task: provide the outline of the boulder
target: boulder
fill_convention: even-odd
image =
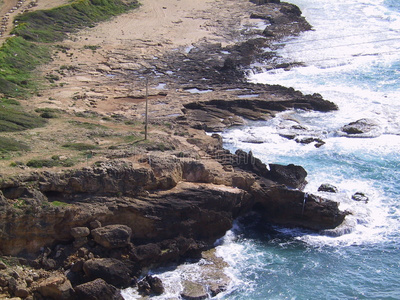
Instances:
[[[71,234],[75,239],[83,237],[87,237],[90,233],[90,232],[89,228],[85,227],[73,227],[75,228],[71,228]]]
[[[84,263],[83,268],[85,275],[89,280],[93,280],[99,278],[103,279],[108,283],[113,285],[119,288],[128,287],[131,281],[130,270],[122,261],[116,259],[110,258],[97,258],[88,260]]]
[[[44,297],[51,299],[57,300],[61,299],[71,299],[74,291],[70,282],[65,276],[60,274],[61,275],[54,275],[40,283],[37,289],[40,294]]]
[[[374,120],[364,118],[348,124],[342,127],[341,130],[347,137],[376,137],[380,135],[381,133],[380,127],[378,125]]]
[[[75,291],[78,299],[83,300],[123,300],[119,290],[112,285],[109,284],[102,279],[98,278],[98,279],[79,285],[75,287]]]
[[[142,280],[138,282],[138,290],[140,294],[145,295],[152,295],[150,294],[160,295],[164,293],[164,287],[162,281],[157,277],[149,275],[145,276]]]
[[[321,184],[319,188],[318,189],[319,193],[321,191],[323,192],[336,193],[338,192],[338,188],[330,184]]]
[[[125,225],[109,225],[104,227],[100,227],[92,230],[91,233],[96,243],[97,243],[108,249],[119,248],[127,246],[130,242],[132,232],[131,228]]]

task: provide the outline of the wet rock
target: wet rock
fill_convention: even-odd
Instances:
[[[96,259],[91,259],[85,262],[83,266],[84,273],[89,280],[93,280],[99,278],[103,279],[108,283],[120,288],[129,286],[131,281],[130,270],[122,261],[116,259],[110,258],[94,258]]]
[[[207,291],[205,287],[201,284],[194,282],[186,280],[183,283],[184,288],[182,293],[181,294],[182,299],[189,300],[198,300],[207,299],[208,297]]]
[[[158,277],[154,276],[147,275],[146,278],[146,279],[149,283],[151,288],[151,291],[156,295],[160,295],[164,293],[164,287],[162,281]]]
[[[70,282],[64,275],[54,275],[40,283],[37,289],[40,294],[45,297],[56,300],[63,299],[70,299],[73,295],[74,291]]]
[[[266,221],[287,226],[297,226],[315,230],[331,229],[340,225],[343,221],[348,212],[339,211],[338,203],[324,198],[309,194],[296,190],[291,190],[276,186],[265,188],[255,188],[253,194],[256,199],[256,204],[258,211],[262,214]]]
[[[318,191],[333,193],[337,193],[338,192],[338,188],[330,184],[321,184],[319,188],[318,187]]]
[[[101,245],[106,248],[110,249],[115,248],[119,248],[127,246],[130,242],[132,231],[128,226],[124,225],[109,225],[104,227],[100,227],[92,230],[91,233],[95,242]]]
[[[101,278],[76,286],[75,289],[78,299],[83,300],[123,300],[119,290],[113,286],[109,284],[102,279]]]
[[[315,142],[315,147],[319,148],[320,147],[325,144],[325,142],[319,138],[311,137],[298,137],[294,140],[298,143],[305,144],[309,144]]]
[[[159,278],[155,276],[148,275],[138,282],[138,290],[140,294],[145,295],[149,295],[153,294],[156,295],[160,295],[164,293],[164,287],[162,282]]]
[[[343,132],[349,137],[376,137],[380,135],[381,134],[381,130],[379,126],[374,120],[368,119],[361,119],[354,122],[352,122],[342,127],[341,130]]]
[[[90,232],[89,228],[85,227],[73,227],[75,228],[71,228],[71,235],[75,238],[87,237],[90,233]]]
[[[356,192],[356,193],[352,195],[352,200],[360,202],[364,202],[366,203],[370,200],[369,199],[364,193],[360,192]]]

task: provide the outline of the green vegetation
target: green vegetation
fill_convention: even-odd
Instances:
[[[17,209],[21,209],[25,207],[26,205],[27,204],[25,200],[21,199],[17,199],[17,200],[13,205],[13,207]]]
[[[0,102],[0,132],[13,131],[19,131],[33,128],[37,127],[44,126],[46,122],[43,118],[23,111],[20,106],[18,102],[12,99],[2,99]]]
[[[84,49],[89,49],[93,51],[94,53],[97,49],[101,48],[101,46],[95,45],[86,45],[85,44]]]
[[[52,159],[35,159],[28,161],[26,165],[29,167],[36,168],[48,167],[48,168],[60,166],[66,167],[70,167],[74,165],[73,161],[69,159],[65,160],[61,160],[57,157],[53,156]]]
[[[40,10],[26,13],[16,18],[19,24],[13,31],[13,33],[29,41],[44,42],[49,42],[60,41],[65,38],[67,33],[75,32],[81,28],[94,26],[95,23],[106,20],[111,17],[122,13],[132,8],[137,6],[137,1],[130,4],[126,4],[120,0],[77,0],[68,4],[48,10]]]
[[[55,207],[65,207],[70,205],[70,204],[60,201],[54,201],[49,203],[51,204],[51,205]]]
[[[27,41],[20,37],[13,37],[6,40],[6,41],[0,48],[0,92],[11,97],[27,97],[29,91],[34,90],[37,84],[34,81],[33,75],[30,73],[39,65],[44,63],[50,59],[50,48],[47,46],[34,44]]]
[[[92,150],[99,149],[99,147],[95,145],[83,143],[67,143],[69,144],[64,144],[63,147],[75,150],[82,151]]]
[[[4,137],[0,137],[0,158],[7,158],[9,152],[19,152],[26,151],[30,150],[29,146],[23,143],[17,141],[13,139]]]
[[[47,118],[45,119],[53,118],[57,118],[60,113],[63,113],[63,111],[59,109],[51,108],[39,108],[35,109],[35,112],[39,113],[42,118]]]

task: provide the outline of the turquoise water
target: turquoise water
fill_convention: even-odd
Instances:
[[[315,30],[290,39],[280,51],[282,61],[304,61],[307,66],[287,71],[283,70],[254,74],[250,77],[251,81],[291,86],[306,93],[318,92],[325,98],[338,104],[340,111],[329,113],[295,111],[282,113],[272,121],[250,123],[246,126],[231,129],[224,133],[225,146],[234,151],[239,148],[252,151],[266,163],[295,163],[303,166],[309,173],[306,192],[316,193],[320,183],[330,183],[338,187],[339,191],[336,195],[318,194],[340,202],[340,208],[353,212],[341,229],[332,232],[314,233],[299,229],[249,227],[239,223],[218,247],[219,254],[230,262],[230,272],[237,282],[221,299],[400,299],[400,118],[400,1],[366,1],[353,0],[329,1],[293,0],[302,10]],[[362,118],[372,119],[380,129],[370,138],[345,138],[339,132],[343,125]],[[306,136],[317,136],[327,143],[320,148],[315,148],[312,144],[304,145],[283,138],[278,134],[295,123],[287,119],[295,120],[307,128]],[[364,193],[371,199],[367,204],[351,201],[351,195],[358,191]],[[253,139],[265,141],[257,145],[246,142]]]
[[[314,30],[286,40],[285,45],[278,52],[283,62],[302,61],[306,66],[287,71],[281,70],[252,74],[249,81],[283,85],[294,88],[306,93],[320,93],[323,97],[336,103],[339,107],[339,111],[328,113],[292,111],[282,113],[272,120],[265,122],[250,122],[245,126],[230,129],[223,133],[225,146],[233,152],[237,149],[250,150],[266,163],[299,164],[308,171],[306,191],[340,202],[340,209],[352,212],[343,225],[336,230],[317,233],[295,228],[290,229],[259,223],[256,216],[252,216],[237,223],[217,244],[217,252],[229,265],[225,272],[232,278],[232,283],[227,291],[214,298],[219,299],[298,299],[400,299],[400,0],[291,0],[298,5]],[[154,271],[164,281],[167,293],[156,299],[180,299],[182,278],[194,279],[198,274],[197,264],[187,264],[177,271]],[[339,131],[343,125],[366,117],[376,123],[378,129],[368,138],[346,138]],[[303,145],[278,135],[297,123],[308,129],[302,135],[318,137],[327,143],[318,149],[313,144]],[[321,183],[334,184],[339,190],[337,194],[316,192]],[[368,203],[355,202],[350,197],[356,192],[363,192],[370,198]],[[124,295],[125,299],[135,299],[135,293],[126,291]],[[263,144],[251,144],[251,140],[263,141]]]

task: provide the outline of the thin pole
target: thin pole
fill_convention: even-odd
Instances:
[[[145,140],[147,140],[148,132],[148,77],[146,77],[146,98],[145,115]]]

